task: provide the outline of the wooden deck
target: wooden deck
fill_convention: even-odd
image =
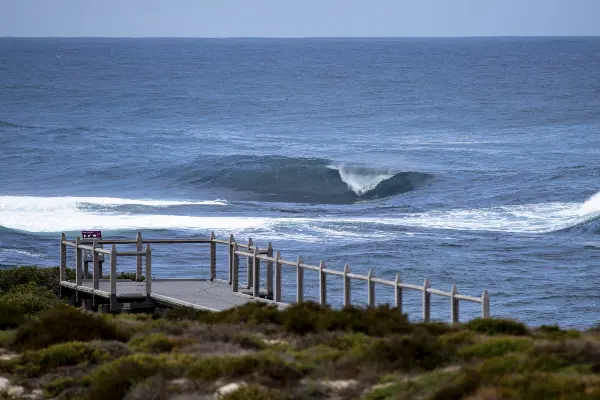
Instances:
[[[249,294],[232,292],[231,287],[228,283],[221,281],[213,281],[202,279],[153,279],[152,284],[152,292],[149,298],[159,305],[171,307],[189,307],[200,310],[221,311],[253,301],[264,301],[263,299],[253,297]],[[146,283],[118,279],[117,284],[117,298],[119,303],[142,302],[146,300]],[[95,296],[110,300],[110,279],[101,279],[97,290],[93,290],[93,280],[83,280],[81,286],[76,286],[75,282],[62,281],[61,286],[91,297]],[[285,306],[279,302],[280,307]]]

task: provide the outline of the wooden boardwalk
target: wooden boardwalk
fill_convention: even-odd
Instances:
[[[152,292],[149,298],[159,305],[170,307],[188,307],[200,310],[221,311],[253,301],[264,301],[243,293],[235,293],[231,291],[231,286],[226,282],[201,279],[153,279],[152,284]],[[135,302],[144,302],[146,298],[146,283],[122,279],[117,279],[116,298],[120,304]],[[110,298],[110,280],[106,279],[99,280],[98,290],[93,288],[93,279],[82,280],[82,285],[77,285],[73,282],[65,281],[61,282],[62,287],[79,292],[82,297],[99,297],[108,302]]]
[[[429,323],[431,311],[431,299],[433,295],[447,298],[450,323],[459,322],[460,302],[478,303],[481,308],[481,317],[490,318],[490,298],[486,290],[478,297],[470,296],[459,293],[456,284],[448,291],[432,288],[429,279],[425,279],[422,285],[406,283],[401,280],[399,272],[394,280],[382,279],[374,276],[372,269],[365,275],[353,273],[347,264],[340,270],[328,268],[322,260],[318,266],[304,263],[301,256],[294,261],[283,259],[280,252],[274,252],[271,243],[265,248],[260,248],[250,239],[247,244],[236,242],[231,234],[227,240],[218,240],[214,234],[207,238],[165,239],[143,239],[139,232],[135,240],[121,239],[81,239],[69,240],[62,234],[60,244],[60,272],[61,294],[70,297],[72,304],[82,304],[96,311],[102,305],[102,310],[117,312],[129,309],[150,309],[157,306],[178,307],[188,307],[200,310],[220,311],[250,302],[268,302],[284,308],[286,304],[282,303],[283,269],[291,270],[295,287],[295,302],[304,302],[305,286],[304,271],[318,274],[318,296],[320,304],[328,304],[328,281],[332,279],[342,280],[343,306],[352,305],[351,281],[363,282],[366,287],[366,302],[369,307],[377,305],[376,287],[387,287],[393,290],[393,306],[403,313],[403,292],[408,291],[420,292],[422,300],[422,320]],[[210,260],[207,279],[156,279],[152,273],[152,255],[151,244],[185,244],[207,244]],[[121,257],[136,257],[135,280],[118,279],[119,273],[117,261]],[[67,248],[75,249],[75,281],[66,280]],[[110,266],[109,279],[101,279],[104,256],[108,256]],[[217,262],[217,246],[227,246],[227,256]],[[135,251],[118,251],[116,246],[135,246]],[[90,260],[93,264],[92,272],[87,270]],[[111,250],[103,248],[103,244],[112,245]]]

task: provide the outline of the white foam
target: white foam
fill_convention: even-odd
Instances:
[[[87,229],[111,229],[115,230],[126,229],[238,229],[249,226],[261,226],[265,222],[260,219],[245,219],[234,217],[192,217],[176,215],[134,214],[125,214],[103,213],[99,211],[87,210],[86,205],[116,206],[123,205],[138,205],[156,207],[165,207],[181,205],[223,205],[228,203],[219,200],[211,201],[184,201],[140,200],[113,198],[89,197],[43,197],[21,196],[0,196],[0,225],[8,228],[32,232],[50,232],[69,231]]]
[[[464,230],[498,232],[529,233],[548,233],[576,226],[596,218],[600,217],[600,192],[584,203],[549,203],[503,206],[490,208],[472,209],[458,209],[408,214],[400,214],[392,218],[355,218],[357,222],[389,225],[456,230]]]
[[[363,168],[347,166],[343,164],[329,165],[328,168],[337,170],[338,171],[343,182],[345,182],[349,188],[357,194],[361,195],[375,188],[378,184],[387,179],[391,178],[394,174],[390,171],[385,171],[387,172],[370,170]]]

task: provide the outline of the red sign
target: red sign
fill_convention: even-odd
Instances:
[[[96,239],[102,239],[102,232],[100,231],[82,231],[82,238],[85,239],[91,239],[89,238]]]

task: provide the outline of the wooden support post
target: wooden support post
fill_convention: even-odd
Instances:
[[[326,274],[324,271],[325,267],[325,263],[321,259],[319,267],[320,271],[319,272],[320,294],[320,303],[321,305],[325,305],[327,301],[327,287]]]
[[[398,310],[401,315],[403,312],[403,288],[401,285],[402,282],[400,278],[400,273],[397,273],[395,281],[395,306]]]
[[[232,291],[234,292],[238,292],[239,290],[239,255],[235,253],[238,251],[238,246],[234,241],[233,244],[233,253],[232,251],[233,263],[231,276],[232,286]]]
[[[282,264],[278,261],[281,259],[281,255],[279,251],[278,250],[275,256],[276,261],[275,266],[275,291],[274,300],[277,302],[281,302],[282,298]]]
[[[78,247],[81,245],[81,241],[80,237],[77,237],[76,240],[75,254],[76,262],[76,285],[81,287],[84,276],[82,273],[82,253],[83,251]]]
[[[431,293],[430,293],[426,290],[430,288],[430,284],[429,279],[425,279],[423,287],[423,302],[422,306],[423,322],[427,323],[428,322],[430,321],[430,310],[431,302],[430,304],[431,297]]]
[[[210,280],[213,281],[216,279],[216,241],[215,243],[216,238],[214,232],[211,232],[210,239]]]
[[[252,274],[253,268],[252,266],[253,262],[253,258],[248,256],[247,261],[247,287],[250,288],[253,286],[253,272]],[[248,243],[248,252],[252,253],[253,252],[252,248],[253,244],[253,242],[251,238],[249,238]]]
[[[458,293],[457,286],[455,283],[452,287],[451,292],[451,324],[455,324],[459,322],[459,301],[460,300],[455,297]]]
[[[113,243],[110,256],[110,311],[116,311],[118,307],[117,304],[117,284],[116,280],[117,270],[117,254],[116,245]]]
[[[266,266],[266,279],[267,299],[273,299],[273,261],[267,261]],[[273,249],[272,244],[273,243],[269,242],[267,248],[267,257],[273,257]]]
[[[373,281],[372,280],[372,269],[369,269],[367,277],[368,289],[368,307],[374,307],[375,305],[375,285]]]
[[[351,305],[351,282],[350,277],[348,277],[349,271],[350,273],[350,268],[348,264],[347,263],[344,267],[343,276],[343,281],[344,303],[344,307],[347,307]]]
[[[141,281],[142,273],[142,256],[138,254],[136,257],[136,281]],[[139,253],[143,251],[143,245],[142,236],[141,232],[137,232],[136,239],[136,249]]]
[[[75,272],[76,276],[75,277],[76,288],[75,293],[75,303],[78,307],[81,303],[81,294],[78,288],[80,286],[82,286],[82,278],[83,280],[82,271],[82,255],[83,251],[79,247],[81,244],[81,240],[78,236],[75,241],[76,245],[75,250],[75,266],[76,264]]]
[[[297,267],[296,273],[297,271],[297,303],[301,303],[303,301],[304,285],[303,278],[304,274],[304,270],[301,266],[302,262],[302,257],[298,256],[296,267]]]
[[[149,302],[151,301],[152,285],[152,276],[151,253],[151,249],[148,243],[146,247],[145,262],[145,270],[146,276],[145,274],[146,292],[146,301]]]
[[[254,247],[253,268],[253,284],[254,282],[253,291],[253,296],[255,297],[259,297],[260,295],[260,259],[258,258],[259,254],[259,250],[258,247]]]
[[[94,272],[93,279],[93,288],[97,290],[98,288],[99,290],[99,281],[101,278],[102,271],[101,271],[99,259],[99,255],[96,251],[92,249],[93,268]],[[93,248],[94,249],[98,247],[97,240],[98,239],[94,239],[92,246]]]
[[[67,255],[66,251],[66,246],[63,242],[67,239],[65,233],[61,233],[60,246],[60,271],[59,273],[60,277],[60,281],[65,281],[66,279]]]
[[[234,241],[235,243],[234,237],[231,233],[229,237],[228,252],[228,281],[231,286],[232,282],[233,266],[234,260],[234,256],[233,252],[235,251],[234,246]]]
[[[490,298],[487,290],[484,290],[481,300],[482,300],[482,318],[490,318]]]

